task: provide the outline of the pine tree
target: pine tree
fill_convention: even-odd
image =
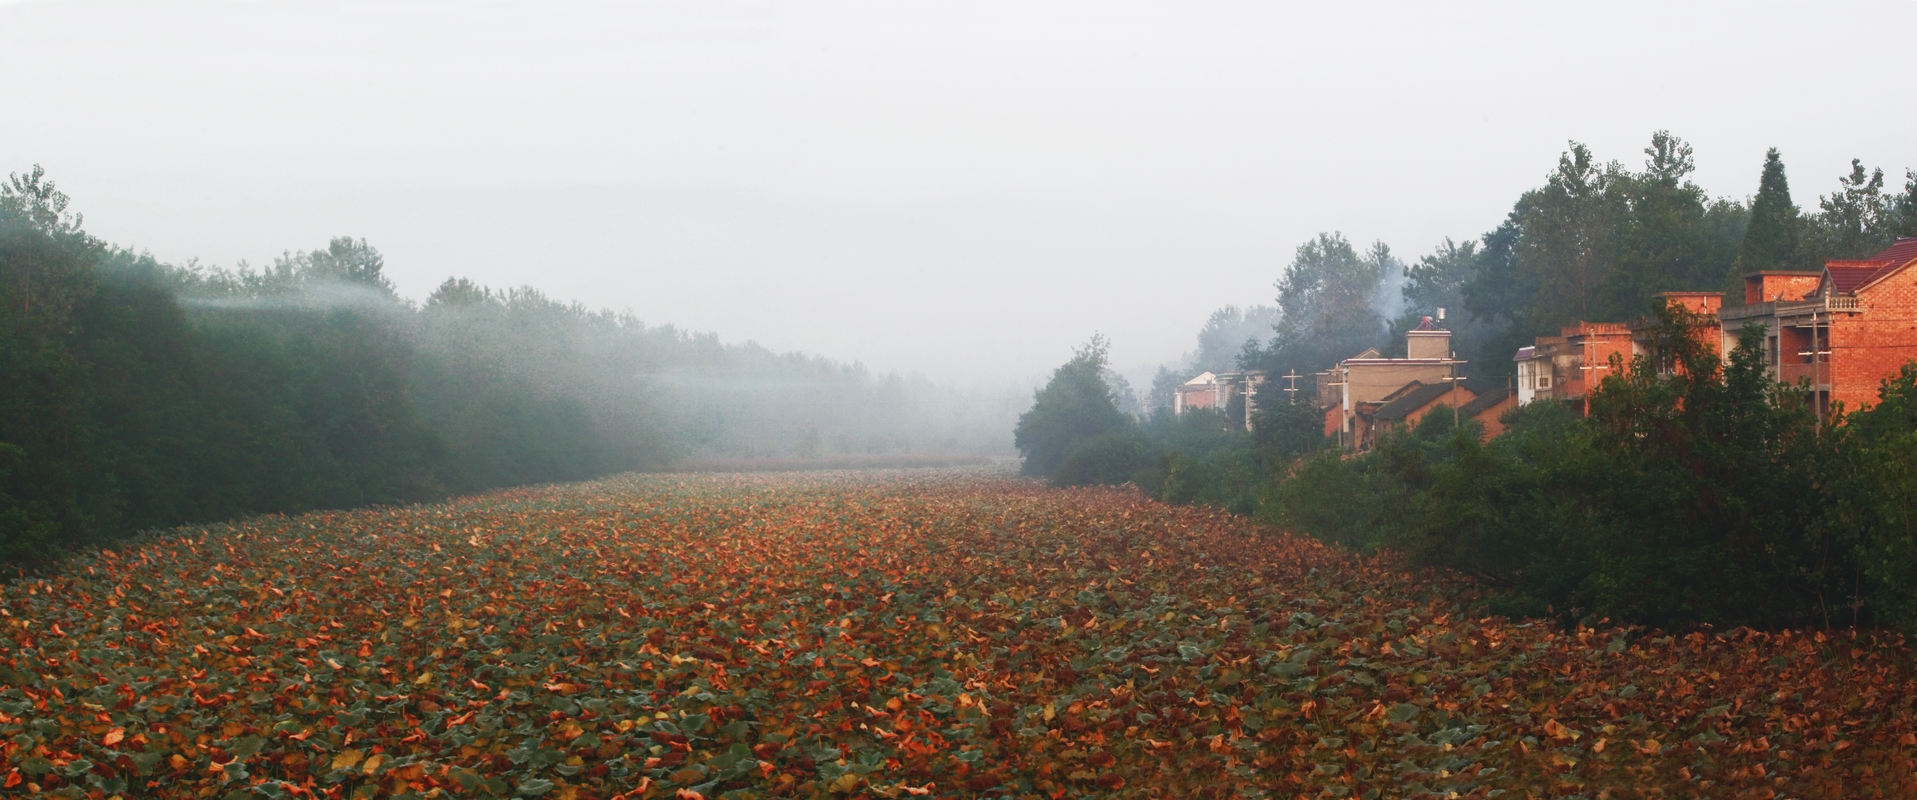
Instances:
[[[1749,223],[1738,258],[1733,267],[1735,274],[1763,270],[1785,270],[1803,268],[1800,244],[1802,224],[1798,208],[1792,202],[1783,163],[1776,147],[1767,152],[1758,193],[1751,206]]]

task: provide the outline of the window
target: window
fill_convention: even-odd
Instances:
[[[1536,375],[1536,388],[1542,390],[1551,388],[1551,374],[1541,371]]]

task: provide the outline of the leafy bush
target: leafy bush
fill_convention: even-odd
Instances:
[[[1284,529],[1310,535],[1321,540],[1360,550],[1374,549],[1380,542],[1384,510],[1378,493],[1373,490],[1365,461],[1344,459],[1337,451],[1323,451],[1296,464],[1266,492],[1258,506],[1258,516]]]
[[[1623,366],[1590,396],[1590,416],[1582,418],[1558,403],[1536,403],[1508,413],[1506,434],[1485,444],[1474,424],[1454,428],[1449,414],[1431,413],[1414,429],[1384,437],[1373,451],[1353,458],[1324,453],[1274,476],[1258,507],[1261,518],[1357,550],[1384,547],[1403,551],[1415,565],[1443,567],[1475,576],[1501,593],[1494,609],[1669,626],[1697,624],[1786,626],[1882,623],[1917,631],[1917,403],[1917,364],[1884,385],[1878,404],[1823,427],[1796,390],[1770,382],[1764,366],[1762,332],[1747,332],[1725,361],[1701,342],[1699,320],[1678,309],[1661,309],[1651,353]]]
[[[1881,618],[1907,631],[1917,631],[1917,362],[1905,364],[1897,375],[1883,382],[1877,404],[1849,415],[1846,424],[1833,431],[1835,463],[1827,484],[1831,508],[1825,524],[1827,539],[1837,547],[1853,550],[1865,584],[1850,602],[1875,611]]]
[[[1127,426],[1076,444],[1049,476],[1052,484],[1060,486],[1114,485],[1133,481],[1140,471],[1149,468],[1154,461],[1150,444],[1137,426]]]
[[[1101,336],[1096,336],[1075,352],[1073,358],[1056,369],[1048,384],[1035,393],[1034,406],[1020,417],[1014,432],[1014,442],[1024,459],[1022,468],[1026,475],[1052,476],[1075,448],[1089,440],[1127,428],[1134,423],[1119,407],[1112,388],[1103,377],[1109,343]]]

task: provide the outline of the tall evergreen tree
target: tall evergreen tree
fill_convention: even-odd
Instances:
[[[1907,179],[1904,192],[1895,197],[1892,207],[1894,218],[1892,231],[1896,237],[1908,237],[1917,236],[1917,170],[1906,169]]]
[[[1777,148],[1770,148],[1767,153],[1757,194],[1751,205],[1749,224],[1733,271],[1738,274],[1763,270],[1806,269],[1806,262],[1801,253],[1802,223],[1798,209],[1792,201],[1783,163]]]

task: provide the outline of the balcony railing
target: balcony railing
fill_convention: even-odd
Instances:
[[[1832,296],[1798,301],[1777,301],[1738,306],[1728,306],[1720,309],[1719,314],[1721,319],[1745,319],[1757,317],[1784,316],[1821,312],[1859,312],[1861,308],[1858,298],[1849,296]]]

